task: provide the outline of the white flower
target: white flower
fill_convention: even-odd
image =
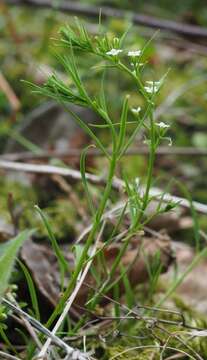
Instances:
[[[144,87],[146,91],[146,92],[151,94],[155,92],[155,94],[158,90],[159,89],[152,86],[148,87],[150,86],[146,86]]]
[[[163,122],[158,122],[160,123],[156,123],[156,124],[158,127],[163,129],[168,128],[171,126]]]
[[[146,138],[145,139],[143,142],[143,144],[150,146],[151,142],[151,140]]]
[[[141,67],[145,64],[143,63],[137,63],[133,64],[135,63],[130,63],[130,64],[133,68],[135,66],[137,67]]]
[[[147,81],[145,82],[149,85],[144,87],[147,93],[148,93],[152,94],[157,92],[158,91],[161,84],[161,82],[159,81]]]
[[[118,49],[113,49],[115,48],[111,49],[110,51],[106,52],[106,55],[115,56],[116,56],[124,50]]]
[[[128,54],[127,55],[131,57],[139,57],[141,54],[141,50],[137,50],[133,51],[128,51]]]
[[[172,139],[169,137],[167,137],[166,140],[168,140],[168,146],[172,146]]]
[[[137,187],[140,185],[140,178],[136,177],[135,179],[135,183]]]
[[[136,107],[138,108],[132,108],[131,110],[134,114],[138,115],[141,110],[141,107]]]
[[[161,81],[146,81],[147,84],[151,86],[153,86],[153,85],[157,87],[159,87],[161,85]]]

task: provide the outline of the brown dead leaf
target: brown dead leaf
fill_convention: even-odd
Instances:
[[[166,271],[173,260],[173,256],[171,250],[171,244],[170,240],[168,236],[162,236],[162,239],[154,238],[148,238],[146,237],[142,238],[136,237],[132,239],[130,248],[126,252],[121,261],[121,265],[127,270],[128,278],[132,287],[134,287],[139,284],[147,282],[149,277],[146,262],[151,263],[156,253],[159,252],[160,254],[160,259],[162,266],[162,272]],[[86,302],[89,290],[88,285],[95,289],[95,283],[94,279],[91,274],[88,274],[85,281],[87,285],[83,285],[76,298],[75,303],[83,306]],[[104,254],[108,271],[110,270],[118,254],[120,248],[120,244],[115,244],[104,250]],[[103,269],[95,261],[95,265],[97,273],[104,276]],[[119,284],[120,288],[120,297],[124,292],[124,285],[121,281]],[[111,280],[114,280],[120,276],[120,269],[118,269],[115,274],[114,278]],[[106,303],[105,302],[104,298],[102,303]]]
[[[157,215],[150,220],[148,224],[149,228],[154,229],[152,230],[159,231],[165,229],[167,229],[167,234],[172,234],[180,230],[192,228],[193,224],[192,217],[186,214],[186,209],[180,208],[182,207],[178,207],[172,211],[160,213],[161,214]],[[151,201],[147,209],[147,214],[149,217],[156,213],[157,209],[158,203],[157,201]]]
[[[191,308],[201,313],[206,314],[207,310],[207,290],[206,286],[207,270],[207,260],[204,258],[186,277],[179,287],[177,288],[176,292],[180,297],[185,304]],[[172,242],[175,250],[177,267],[178,267],[178,276],[183,273],[186,269],[191,263],[196,255],[194,249],[187,245],[183,243]],[[167,273],[163,275],[163,280],[168,283],[173,279],[173,269],[170,269]]]
[[[58,300],[60,291],[59,282],[59,276],[57,268],[57,263],[56,258],[53,252],[48,245],[44,245],[35,243],[32,239],[25,242],[21,250],[21,257],[29,269],[38,289],[42,294],[51,304],[55,306]]]
[[[60,274],[58,269],[58,265],[56,257],[48,244],[44,244],[44,245],[36,243],[32,240],[28,240],[23,246],[21,252],[21,257],[29,269],[34,280],[41,294],[54,306],[56,305],[61,294],[60,287]],[[123,257],[121,263],[125,269],[128,268],[128,277],[132,287],[133,287],[148,280],[148,273],[146,265],[146,261],[151,262],[156,252],[160,251],[160,257],[163,273],[167,269],[172,260],[172,255],[170,241],[168,237],[162,237],[162,239],[150,238],[141,238],[135,237],[132,242],[130,247]],[[104,254],[108,270],[110,270],[119,250],[120,246],[115,244],[104,250]],[[75,303],[82,306],[85,304],[90,290],[87,285],[83,285],[80,290],[76,298]],[[62,250],[72,269],[74,265],[74,259],[73,254],[68,252],[63,246]],[[95,290],[95,281],[90,272],[85,279],[85,283],[91,285]],[[104,274],[101,268],[95,260],[93,265],[96,267],[96,271],[102,276]],[[124,289],[123,283],[120,287],[122,294]],[[119,271],[117,271],[115,277],[119,277]],[[69,279],[65,279],[66,285]]]

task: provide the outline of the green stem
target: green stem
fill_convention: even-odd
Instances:
[[[152,144],[150,148],[149,162],[147,178],[147,181],[145,193],[143,201],[143,206],[142,210],[144,211],[146,209],[149,197],[149,193],[151,185],[152,179],[153,168],[155,157],[154,144]],[[154,137],[151,137],[151,143],[153,138]]]
[[[91,309],[95,309],[94,308],[98,302],[99,296],[105,294],[107,294],[111,288],[113,288],[114,285],[119,282],[119,281],[122,277],[121,278],[120,276],[118,281],[113,281],[113,283],[111,285],[110,282],[111,280],[115,274],[116,271],[128,247],[130,241],[134,233],[133,231],[129,231],[129,233],[125,239],[123,244],[121,248],[120,249],[119,253],[116,257],[110,270],[110,272],[106,280],[102,285],[100,289],[99,289],[94,297],[90,306],[91,306]]]
[[[147,180],[146,187],[144,195],[142,208],[136,222],[134,226],[135,228],[139,227],[140,222],[142,218],[144,212],[148,204],[149,200],[149,194],[151,186],[153,175],[153,171],[155,156],[156,149],[155,142],[155,132],[153,116],[153,112],[151,110],[150,119],[150,147],[149,162],[147,176]]]
[[[100,226],[102,216],[104,212],[111,191],[113,179],[116,167],[116,155],[117,154],[113,153],[111,161],[110,166],[107,183],[99,208],[95,217],[93,226],[89,235],[86,241],[86,243],[78,263],[73,274],[70,282],[54,311],[48,320],[46,326],[49,327],[55,319],[56,317],[63,308],[65,303],[70,295],[76,283],[78,277],[83,267],[88,255],[88,251],[94,240],[94,238]]]
[[[126,66],[120,61],[119,61],[117,65],[117,67],[121,70],[122,70],[132,77],[132,78],[138,86],[138,88],[145,99],[149,101],[150,99],[139,77],[135,74]]]

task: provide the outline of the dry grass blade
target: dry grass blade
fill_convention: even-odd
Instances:
[[[67,345],[64,341],[59,338],[54,334],[51,332],[38,321],[32,317],[24,311],[11,302],[4,298],[2,298],[2,303],[8,307],[14,312],[21,317],[25,318],[35,329],[42,333],[46,336],[52,339],[50,340],[59,347],[63,349],[67,354],[71,354],[75,352],[76,350]],[[88,358],[80,358],[80,360],[84,360]]]
[[[6,359],[11,360],[21,360],[21,359],[17,357],[6,353],[2,351],[0,351],[0,355],[2,360],[5,360],[3,359],[8,360]]]

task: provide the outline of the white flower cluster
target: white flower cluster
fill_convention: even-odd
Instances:
[[[158,127],[163,129],[168,128],[171,126],[163,122],[158,122],[160,123],[156,123],[156,124]]]
[[[137,50],[133,51],[128,51],[128,54],[126,54],[130,57],[139,57],[141,54],[141,50]]]
[[[115,56],[119,55],[119,53],[120,53],[124,50],[112,48],[110,51],[106,52],[106,55]]]
[[[162,122],[156,123],[154,124],[162,130],[160,131],[164,131],[160,133],[162,134],[161,135],[164,135],[166,128],[167,130],[170,126],[170,125],[165,123],[161,121]],[[172,146],[172,139],[169,137],[164,137],[162,136],[163,141],[164,140],[167,140],[168,142],[168,146]]]
[[[159,81],[146,81],[147,85],[147,86],[144,87],[147,93],[148,93],[152,94],[157,92],[158,91],[161,84],[161,82]]]
[[[112,49],[106,52],[106,55],[112,56],[116,56],[120,54],[120,53],[124,51],[121,49],[112,48]],[[127,53],[128,56],[133,58],[134,57],[139,57],[141,54],[141,50],[137,50],[133,51],[128,51],[128,55]]]

